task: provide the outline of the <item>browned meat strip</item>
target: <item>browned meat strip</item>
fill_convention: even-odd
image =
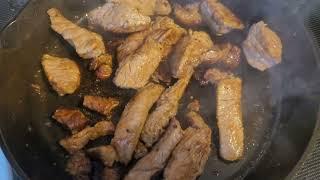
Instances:
[[[94,140],[98,138],[103,136],[110,135],[114,132],[115,127],[111,121],[102,121],[97,123],[94,127],[88,127],[84,129],[78,133],[64,139],[60,140],[60,145],[64,147],[68,152],[72,154],[78,151],[84,147],[90,140]]]
[[[282,59],[282,44],[281,40],[276,33],[266,26],[268,25],[261,21],[251,26],[247,39],[243,42],[243,49],[247,60],[250,65],[258,70],[263,71],[274,66],[275,65],[281,63]]]
[[[175,147],[179,142],[183,136],[183,131],[180,126],[179,122],[175,119],[172,119],[168,128],[166,132],[159,142],[156,144],[152,151],[140,160],[137,163],[129,172],[127,176],[126,175],[125,180],[149,180],[156,173],[160,171],[165,167],[166,163],[169,158],[171,153]]]
[[[203,172],[206,163],[209,157],[211,150],[211,130],[200,115],[195,111],[192,110],[196,109],[197,111],[199,105],[195,101],[195,104],[190,104],[189,107],[190,110],[187,114],[187,118],[191,126],[186,130],[182,139],[173,152],[166,168],[164,172],[164,179],[171,180],[194,180]]]
[[[123,112],[119,122],[116,129],[114,137],[112,141],[112,145],[114,146],[118,153],[120,161],[125,164],[128,164],[131,159],[137,145],[139,141],[140,134],[147,118],[148,113],[150,109],[160,96],[164,89],[161,85],[154,84],[150,82],[148,85],[138,91],[138,92],[130,101]]]
[[[139,159],[143,157],[148,153],[148,149],[146,147],[143,143],[139,141],[135,150],[134,158],[137,159]]]
[[[171,47],[177,42],[184,32],[184,30],[175,24],[170,18],[165,17],[163,18],[158,18],[156,21],[154,26],[159,26],[159,28],[153,27],[155,30],[148,34],[142,45],[138,48],[137,45],[141,43],[130,43],[135,47],[126,47],[126,45],[121,47],[123,51],[121,56],[126,54],[128,55],[125,59],[121,60],[114,79],[114,83],[118,86],[124,88],[130,88],[137,89],[142,87],[146,85],[154,72],[155,72],[161,61],[164,58],[168,55],[171,50]],[[135,49],[137,48],[135,52],[129,55],[131,51]],[[169,27],[164,29],[163,29],[161,24],[165,24],[162,26]],[[145,35],[144,33],[141,33],[141,37]],[[135,37],[138,38],[139,35]]]
[[[105,31],[109,31],[115,33],[128,33],[140,31],[147,29],[151,22],[151,20],[149,17],[142,14],[135,8],[131,7],[127,4],[114,0],[109,0],[106,4],[91,11],[88,15],[88,20],[90,25],[102,27]]]
[[[110,145],[105,145],[107,146],[102,146],[94,148],[88,149],[87,151],[89,155],[95,158],[99,159],[103,162],[105,166],[112,167],[114,163],[115,162],[119,160],[116,150]]]
[[[89,174],[91,171],[91,163],[90,161],[82,151],[79,151],[71,156],[67,163],[66,167],[66,171],[71,175],[73,176],[75,180],[89,180]]]
[[[187,109],[188,111],[199,112],[200,112],[200,102],[197,100],[193,100],[192,102],[188,104]]]
[[[100,113],[101,114],[106,116],[110,116],[112,112],[119,104],[119,100],[114,98],[107,98],[96,96],[88,96],[88,95],[84,97],[83,105],[89,109]]]
[[[171,71],[172,75],[176,78],[180,78],[184,76],[190,72],[195,67],[200,63],[200,58],[202,54],[206,52],[210,49],[213,48],[213,43],[210,37],[207,33],[200,31],[196,31],[192,32],[191,29],[188,34],[180,40],[175,49],[170,61]]]
[[[171,50],[171,46],[175,44],[181,37],[185,32],[185,30],[176,25],[173,20],[167,17],[157,17],[155,21],[153,22],[151,27],[143,31],[139,32],[129,35],[127,39],[118,47],[117,52],[118,61],[119,63],[125,58],[130,55],[135,53],[136,50],[140,48],[143,44],[146,38],[153,32],[160,30],[165,30],[172,29],[176,33],[172,33],[172,37],[168,36],[168,39],[169,43],[164,47],[164,51],[165,51],[163,56],[167,56],[170,52]]]
[[[82,28],[68,20],[56,9],[52,8],[47,11],[47,12],[50,17],[51,22],[51,26],[53,30],[62,35],[64,39],[68,41],[76,50],[79,56],[85,59],[88,59],[95,58],[103,54],[105,54],[105,46],[103,40],[101,36],[95,33]]]
[[[212,31],[219,35],[220,34],[224,34],[228,33],[232,30],[234,29],[238,29],[240,30],[244,29],[244,26],[240,19],[235,16],[231,10],[230,10],[217,0],[204,0],[200,6],[200,8],[202,16]]]
[[[45,54],[42,58],[42,66],[49,82],[54,90],[61,96],[74,93],[78,88],[80,85],[80,71],[78,65],[73,61],[69,59],[56,57]]]
[[[178,4],[179,3],[174,4],[174,14],[175,18],[178,22],[183,24],[183,25],[195,27],[193,26],[200,26],[203,24],[203,20],[201,15],[200,12],[200,2],[194,2],[196,3],[186,4],[185,6]]]
[[[229,43],[227,43],[225,44],[213,46],[215,47],[202,55],[201,59],[201,63],[204,64],[209,65],[214,64],[230,70],[237,68],[239,66],[241,58],[241,49],[238,47]]]
[[[119,171],[115,168],[113,168],[105,167],[102,173],[102,175],[101,180],[120,180],[120,175]]]
[[[147,0],[149,1],[141,0],[118,0],[121,2],[131,7],[135,8],[142,14],[147,16],[156,15],[154,14],[161,15],[169,15],[171,11],[171,7],[168,1],[169,0]]]
[[[189,74],[189,75],[177,81],[177,83],[171,87],[166,90],[161,96],[157,103],[157,106],[155,110],[149,115],[147,120],[145,124],[141,135],[141,139],[145,144],[147,147],[151,147],[154,143],[158,141],[158,140],[165,130],[165,129],[169,123],[170,119],[176,116],[178,109],[180,100],[183,95],[192,75],[192,73]]]
[[[217,116],[219,132],[220,142],[220,156],[224,159],[228,161],[232,161],[239,160],[243,156],[244,144],[244,136],[242,118],[241,100],[242,94],[242,85],[241,79],[235,77],[235,78],[226,79],[219,82],[217,89]]]
[[[86,127],[88,123],[89,120],[86,117],[81,111],[74,109],[59,107],[55,112],[52,117],[53,118],[70,129],[72,132],[74,134],[80,131]]]
[[[105,54],[93,59],[90,64],[90,70],[94,70],[97,77],[102,80],[108,79],[111,76],[112,72],[112,56]]]

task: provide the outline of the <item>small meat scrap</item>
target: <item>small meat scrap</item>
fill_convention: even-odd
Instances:
[[[120,180],[120,173],[118,169],[114,168],[105,167],[103,170],[101,178],[101,180]]]
[[[244,29],[244,25],[239,18],[234,15],[233,12],[218,1],[214,0],[205,0],[201,3],[200,7],[201,13],[204,20],[208,25],[212,31],[219,35],[224,34],[226,34],[235,29],[239,29],[240,30]]]
[[[157,142],[160,137],[164,132],[171,119],[176,116],[178,110],[179,104],[179,102],[183,95],[186,89],[186,88],[190,81],[192,74],[191,72],[189,75],[177,81],[173,86],[169,88],[162,94],[160,98],[157,102],[157,105],[154,111],[149,115],[147,120],[145,124],[141,135],[141,139],[145,144],[147,147],[151,147],[155,142]]]
[[[166,131],[164,135],[160,140],[154,147],[151,152],[138,161],[136,165],[130,170],[128,174],[124,179],[127,180],[149,180],[155,174],[160,171],[165,167],[166,163],[170,156],[173,150],[179,142],[183,136],[183,131],[180,126],[179,122],[175,119],[172,119],[169,126]]]
[[[135,150],[134,158],[137,159],[139,159],[143,157],[148,153],[148,149],[147,148],[143,143],[139,141]]]
[[[173,9],[174,7],[174,15],[176,20],[180,23],[187,26],[193,27],[200,26],[203,24],[203,20],[202,17],[200,13],[200,2],[194,2],[196,3],[192,3],[184,5],[184,6],[178,3],[174,4]]]
[[[105,53],[106,50],[105,47],[102,37],[96,33],[89,31],[86,29],[82,28],[65,18],[57,9],[53,8],[52,8],[47,11],[47,12],[50,17],[51,22],[51,26],[53,30],[62,35],[64,39],[68,41],[75,49],[79,56],[85,59],[88,59],[95,58]]]
[[[80,131],[85,128],[88,124],[89,121],[84,114],[80,111],[76,109],[72,109],[68,108],[60,107],[55,112],[52,117],[53,118],[70,129],[72,132],[74,134]]]
[[[167,1],[169,0],[150,0],[146,1],[142,0],[134,0],[136,1],[128,0],[119,0],[120,2],[138,10],[139,12],[140,13],[146,16],[159,15],[169,15],[171,12],[171,7],[169,2]]]
[[[112,60],[112,56],[108,55],[109,54],[105,54],[93,59],[90,64],[90,70],[96,71],[95,72],[96,76],[100,79],[103,80],[107,79],[111,76],[112,72],[112,66],[113,68]]]
[[[88,20],[90,25],[101,27],[106,31],[117,33],[130,33],[144,30],[150,25],[151,21],[150,17],[146,16],[142,14],[135,8],[131,7],[127,4],[120,1],[114,0],[109,0],[106,4],[91,11],[88,15]]]
[[[258,70],[263,71],[276,65],[282,62],[282,44],[281,40],[277,34],[269,28],[267,26],[263,21],[261,21],[251,26],[249,33],[246,40],[244,41],[242,46],[247,60],[250,65]]]
[[[56,57],[46,54],[42,56],[42,61],[41,63],[48,80],[54,90],[61,96],[63,96],[67,94],[72,94],[77,90],[80,85],[80,71],[78,65],[73,61],[69,59]]]
[[[92,148],[87,150],[88,154],[93,157],[101,160],[105,166],[112,167],[115,162],[119,160],[116,150],[110,145],[105,145],[107,146],[103,146]]]
[[[203,129],[205,128],[210,129],[210,127],[206,124],[204,120],[199,113],[200,109],[200,102],[197,100],[195,100],[190,103],[189,104],[187,108],[188,112],[187,111],[186,117],[187,121],[190,126],[190,127],[198,129]]]
[[[67,163],[66,167],[66,171],[71,175],[72,175],[75,180],[89,180],[89,174],[91,171],[91,164],[90,160],[86,157],[85,153],[81,151],[79,151],[71,156]]]
[[[243,156],[244,146],[244,134],[242,118],[241,98],[242,96],[242,83],[241,79],[235,77],[233,78],[221,80],[218,84],[217,89],[217,118],[219,131],[220,143],[220,156],[224,159],[228,161],[234,161],[238,160]]]
[[[240,65],[241,57],[241,49],[235,45],[233,45],[229,43],[224,43],[226,44],[219,45],[215,45],[214,48],[203,54],[201,58],[201,62],[202,64],[211,65],[217,65],[222,67],[223,68],[227,69],[232,70],[236,68]]]
[[[112,112],[119,104],[119,100],[115,98],[108,98],[96,96],[91,96],[87,95],[84,97],[83,106],[84,106],[91,110],[95,111],[101,114],[106,116],[110,116]]]
[[[162,59],[166,57],[171,51],[172,46],[177,43],[177,42],[183,34],[184,30],[175,24],[172,19],[166,17],[157,18],[152,27],[153,31],[149,33],[142,33],[134,37],[129,37],[130,41],[134,39],[140,39],[140,41],[133,43],[129,43],[134,47],[130,47],[126,45],[121,46],[118,50],[118,53],[122,55],[120,56],[129,55],[122,60],[121,61],[115,75],[114,82],[116,85],[122,88],[131,88],[136,89],[144,87],[149,81],[152,75],[157,69]],[[141,40],[143,38],[140,36],[146,36],[144,41]]]
[[[200,58],[202,54],[206,52],[210,49],[213,48],[213,43],[210,37],[206,32],[198,31],[192,31],[190,30],[188,34],[182,38],[176,46],[170,61],[171,72],[174,77],[176,78],[180,78],[184,76],[195,68],[200,62]]]
[[[160,85],[154,84],[150,82],[148,85],[138,91],[136,95],[132,98],[125,108],[122,114],[119,122],[117,125],[114,137],[112,141],[112,145],[116,148],[121,163],[128,164],[132,157],[138,143],[141,132],[147,118],[149,111],[155,102],[156,102],[165,88]]]
[[[88,127],[79,132],[78,133],[64,139],[60,140],[60,145],[66,149],[70,154],[72,154],[78,151],[84,147],[90,140],[94,140],[100,137],[113,134],[115,129],[115,128],[114,124],[110,121],[102,121],[97,123],[92,127]]]

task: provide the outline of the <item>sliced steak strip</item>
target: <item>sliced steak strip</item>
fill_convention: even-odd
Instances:
[[[153,104],[157,101],[164,89],[161,85],[154,84],[150,82],[148,85],[138,91],[136,95],[132,98],[125,108],[123,112],[119,122],[117,125],[114,137],[112,141],[112,145],[114,146],[118,153],[120,161],[125,164],[129,163],[132,157],[137,145],[138,144],[141,132],[147,118],[149,110],[150,110]]]
[[[113,134],[115,129],[114,124],[110,121],[101,121],[96,124],[92,127],[88,127],[79,132],[78,133],[64,139],[60,140],[60,145],[66,149],[70,154],[72,154],[78,151],[84,147],[90,140],[94,140],[100,137]]]
[[[129,172],[127,176],[126,175],[125,180],[149,180],[156,173],[160,171],[165,167],[166,163],[169,158],[171,153],[175,147],[179,142],[183,136],[183,131],[180,126],[179,122],[176,119],[172,119],[168,128],[166,132],[159,142],[153,147],[152,151],[140,160],[137,163]]]
[[[119,104],[119,100],[114,98],[107,98],[96,96],[90,96],[88,95],[84,97],[83,106],[84,106],[91,110],[95,111],[101,114],[106,116],[110,116],[112,112]]]
[[[219,132],[220,142],[220,156],[224,159],[228,161],[234,161],[238,160],[243,156],[244,146],[244,134],[242,118],[241,98],[242,96],[242,81],[238,78],[235,77],[227,79],[222,80],[218,83],[217,90],[217,116]]]

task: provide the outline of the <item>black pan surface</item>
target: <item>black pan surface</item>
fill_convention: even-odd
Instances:
[[[117,122],[125,105],[134,94],[134,90],[123,90],[114,86],[111,80],[105,81],[97,81],[92,73],[87,71],[88,62],[80,59],[72,48],[60,37],[50,29],[46,9],[56,7],[60,9],[66,17],[86,27],[85,13],[102,2],[91,0],[65,0],[49,1],[31,0],[17,19],[12,23],[1,33],[0,68],[0,127],[5,153],[18,173],[22,178],[39,179],[71,179],[64,170],[68,154],[56,143],[62,138],[69,134],[49,117],[58,106],[75,107],[81,107],[82,97],[86,94],[117,97],[121,97],[121,107],[116,111],[112,121]],[[190,100],[191,96],[200,100],[202,114],[213,129],[213,150],[204,172],[200,179],[281,179],[286,176],[300,158],[315,127],[317,104],[308,98],[308,91],[303,88],[314,75],[317,70],[315,47],[303,23],[303,15],[295,2],[264,0],[226,0],[222,2],[232,9],[245,23],[247,28],[242,32],[233,32],[223,37],[211,36],[215,42],[232,42],[239,45],[244,40],[249,26],[253,23],[263,20],[278,33],[282,40],[284,48],[283,63],[265,72],[260,72],[250,67],[243,57],[241,66],[238,71],[243,79],[243,104],[245,139],[245,155],[243,159],[237,162],[231,163],[221,160],[218,155],[218,130],[216,126],[215,109],[215,90],[213,86],[201,87],[194,79],[190,84],[181,105],[179,117],[183,122],[183,109]],[[60,98],[50,87],[41,69],[40,60],[43,53],[72,58],[81,66],[82,76],[81,88],[73,95]],[[103,33],[107,44],[124,37]],[[102,118],[96,114],[82,109],[92,120],[92,124]],[[110,142],[110,138],[102,138],[87,145],[89,146]],[[301,124],[300,118],[305,118],[305,122]],[[282,159],[291,161],[282,164]],[[300,128],[302,132],[291,132]],[[268,161],[277,157],[273,162]],[[287,121],[291,118],[296,120]],[[276,171],[277,167],[281,172]],[[296,133],[300,133],[299,138]]]

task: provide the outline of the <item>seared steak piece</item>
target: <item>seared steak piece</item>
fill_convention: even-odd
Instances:
[[[120,180],[120,171],[119,173],[118,169],[114,168],[105,167],[102,173],[102,175],[101,180]]]
[[[79,56],[85,59],[88,59],[95,58],[101,55],[106,53],[105,46],[102,37],[99,35],[86,29],[82,28],[68,20],[56,9],[52,8],[47,11],[47,12],[50,17],[51,23],[51,28],[58,33],[62,35],[64,39],[68,41],[75,49]]]
[[[174,9],[174,15],[176,20],[180,23],[184,25],[189,26],[195,27],[196,26],[200,26],[203,24],[203,20],[201,15],[200,12],[200,2],[194,2],[196,3],[187,4],[183,6],[183,5],[176,3],[175,3],[173,7]]]
[[[136,95],[132,98],[125,108],[123,112],[119,122],[117,125],[114,137],[112,141],[112,145],[116,148],[121,163],[127,164],[129,163],[135,150],[138,143],[141,132],[147,118],[148,113],[152,106],[157,100],[160,96],[164,89],[161,85],[154,84],[150,82],[148,85],[138,91]]]
[[[70,129],[73,134],[74,134],[80,131],[85,128],[88,124],[88,120],[89,121],[86,117],[81,111],[74,109],[59,107],[55,112],[52,117],[53,118]]]
[[[164,48],[164,52],[163,56],[167,56],[171,51],[172,44],[173,45],[177,43],[177,42],[185,32],[185,30],[176,25],[173,20],[167,17],[157,17],[155,21],[153,22],[151,27],[143,31],[139,32],[129,35],[125,41],[118,47],[117,52],[117,57],[119,64],[125,58],[130,55],[135,53],[137,49],[139,49],[143,44],[145,40],[152,32],[160,30],[164,30],[173,29],[172,36],[167,38],[169,42],[167,44]]]
[[[173,20],[164,16],[163,18],[158,18],[152,27],[153,31],[149,33],[142,33],[133,37],[135,38],[129,37],[130,41],[137,38],[141,39],[143,38],[139,36],[146,36],[145,40],[140,45],[140,42],[130,43],[133,47],[125,45],[121,47],[117,50],[121,57],[128,55],[125,59],[121,60],[114,79],[114,83],[118,86],[124,88],[130,88],[137,89],[142,87],[146,85],[154,72],[155,72],[161,61],[164,58],[170,53],[172,47],[180,38],[184,32],[184,30],[178,26],[174,24]]]
[[[142,0],[119,0],[120,2],[136,9],[142,14],[146,16],[157,15],[169,15],[171,12],[171,7],[168,1],[169,0],[150,0],[146,1]]]
[[[156,173],[160,171],[165,167],[166,163],[169,158],[171,153],[183,136],[183,131],[180,126],[179,122],[175,119],[172,119],[168,128],[166,132],[159,142],[153,147],[152,151],[140,160],[137,163],[129,172],[127,176],[126,175],[125,180],[149,180]]]
[[[139,141],[136,147],[134,157],[135,159],[139,159],[143,157],[148,153],[148,149],[146,147],[143,143]]]
[[[108,79],[111,76],[112,72],[112,66],[113,68],[112,61],[112,56],[107,54],[105,54],[93,59],[90,64],[90,70],[94,70],[97,77],[102,80]]]
[[[66,171],[71,175],[72,175],[75,180],[89,180],[89,174],[91,171],[91,163],[90,161],[82,151],[79,151],[71,156],[67,163],[66,167]]]
[[[204,0],[200,6],[200,8],[202,16],[212,31],[219,35],[228,33],[232,30],[234,29],[238,29],[240,30],[244,29],[244,26],[240,19],[235,16],[231,10],[226,7],[221,3],[219,1],[213,0]]]
[[[266,26],[268,25],[261,21],[251,26],[247,39],[244,41],[242,46],[247,60],[250,65],[258,70],[263,71],[275,65],[280,63],[282,60],[282,44],[281,40],[276,33]]]
[[[78,133],[64,139],[60,140],[60,145],[66,149],[70,154],[72,154],[78,151],[84,147],[90,140],[94,140],[100,137],[113,134],[115,129],[114,124],[110,121],[101,121],[96,124],[92,127],[88,127],[84,129]]]
[[[106,31],[117,33],[128,33],[140,31],[147,29],[151,22],[151,20],[149,17],[142,14],[136,9],[124,3],[114,0],[114,1],[110,0],[101,7],[99,7],[89,12],[88,17],[89,24],[96,26],[102,27]]]
[[[105,146],[101,146],[93,148],[87,150],[88,154],[93,157],[101,160],[105,166],[112,167],[114,163],[115,162],[119,160],[116,150],[111,145],[107,145]]]
[[[170,63],[171,71],[172,75],[176,78],[181,78],[192,71],[200,62],[200,58],[202,54],[206,52],[210,49],[213,48],[213,43],[210,37],[207,33],[200,31],[196,31],[192,32],[191,29],[188,34],[180,40],[175,49],[171,58]]]
[[[166,168],[164,172],[164,179],[171,180],[194,180],[203,172],[206,163],[209,157],[211,150],[211,130],[197,111],[193,111],[199,109],[197,102],[193,102],[195,103],[189,105],[189,110],[190,110],[187,114],[187,119],[191,126],[186,130],[182,139],[173,152]]]
[[[201,63],[207,65],[215,65],[220,66],[224,68],[232,70],[236,68],[240,65],[241,55],[241,49],[235,45],[233,45],[229,43],[224,43],[226,44],[219,45],[215,45],[214,48],[203,54],[201,58]]]
[[[145,144],[147,147],[151,147],[155,142],[157,142],[161,135],[164,133],[165,129],[169,123],[171,118],[175,117],[177,113],[179,105],[179,102],[184,93],[192,75],[192,73],[189,74],[189,75],[177,81],[173,86],[169,88],[162,94],[160,98],[157,102],[157,106],[155,110],[149,115],[147,120],[145,124],[141,135],[141,139]]]
[[[78,88],[80,85],[80,71],[78,65],[73,61],[69,59],[56,57],[45,54],[42,58],[42,66],[49,82],[54,90],[61,96],[74,93]]]
[[[103,115],[108,116],[110,116],[112,112],[119,104],[119,100],[114,98],[107,98],[96,96],[91,96],[87,95],[84,97],[83,106],[84,106],[91,110],[98,112]]]
[[[242,118],[241,98],[242,96],[242,84],[241,79],[235,77],[233,78],[221,80],[218,84],[217,89],[217,116],[219,132],[220,142],[220,156],[224,159],[228,161],[234,161],[238,160],[243,156],[244,146],[244,134]]]

